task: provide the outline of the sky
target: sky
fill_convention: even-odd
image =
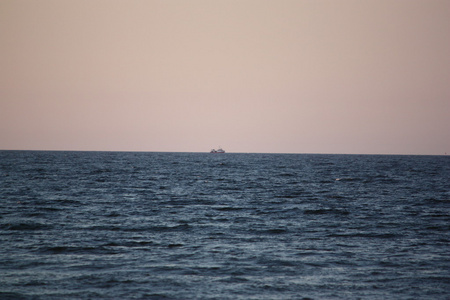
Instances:
[[[229,152],[290,153],[407,154],[441,155],[450,152],[450,0],[199,0],[0,0],[0,149],[33,150],[155,151],[204,152],[220,146]]]

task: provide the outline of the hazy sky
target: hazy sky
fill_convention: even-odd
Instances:
[[[0,149],[167,151],[207,151],[220,146],[231,152],[346,153],[418,154],[450,154],[450,0],[295,0],[204,0],[119,1],[109,0],[0,0]]]

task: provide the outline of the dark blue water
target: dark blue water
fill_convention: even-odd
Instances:
[[[306,155],[256,154],[70,152],[0,151],[0,299],[344,299],[450,299],[450,157],[440,156]]]

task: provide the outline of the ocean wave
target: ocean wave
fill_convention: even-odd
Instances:
[[[349,215],[350,213],[350,212],[346,210],[336,209],[307,209],[309,210],[304,210],[303,213],[309,215],[317,215],[332,214],[345,215]]]
[[[107,255],[116,254],[120,253],[109,248],[100,246],[96,247],[90,246],[53,246],[51,247],[41,247],[36,251],[43,254],[77,254],[82,255],[86,254],[97,255]]]
[[[2,228],[3,227],[4,227],[8,230],[17,231],[26,231],[45,230],[49,230],[53,228],[53,226],[48,224],[44,224],[40,223],[31,222],[29,223],[25,223],[7,224],[3,224]]]

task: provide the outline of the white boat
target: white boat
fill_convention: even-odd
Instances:
[[[213,149],[209,152],[212,153],[225,153],[225,151],[221,148],[218,149],[216,150],[217,149]]]

